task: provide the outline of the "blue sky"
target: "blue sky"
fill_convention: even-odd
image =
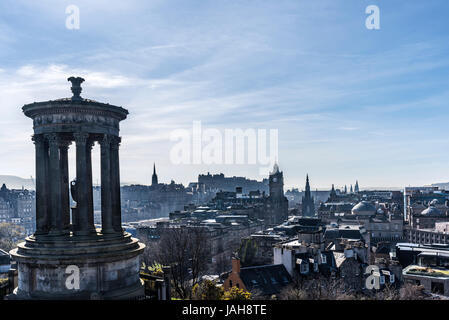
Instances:
[[[312,188],[327,189],[333,182],[338,186],[354,183],[357,178],[362,187],[397,187],[449,181],[449,141],[447,134],[449,90],[449,43],[447,15],[449,4],[446,0],[411,1],[343,0],[292,0],[286,1],[250,0],[64,1],[36,1],[2,0],[0,4],[0,104],[4,111],[0,119],[0,173],[28,177],[34,174],[34,147],[30,139],[33,123],[21,113],[21,108],[25,103],[71,96],[67,76],[76,75],[85,77],[82,96],[126,107],[130,112],[129,118],[122,123],[121,180],[131,182],[150,183],[153,161],[157,165],[160,181],[194,182],[198,174],[210,171],[261,179],[257,165],[173,165],[168,156],[173,143],[168,139],[172,130],[192,127],[192,121],[201,121],[204,128],[279,129],[279,163],[284,173],[286,186],[303,188],[306,172],[310,176]],[[380,8],[381,30],[365,29],[365,7],[375,4]],[[65,27],[66,7],[73,4],[80,8],[80,30],[70,30]],[[99,179],[98,150],[94,150],[94,179]],[[71,174],[74,163],[71,158]]]

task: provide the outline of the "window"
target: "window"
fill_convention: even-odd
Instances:
[[[322,264],[326,264],[327,263],[327,259],[326,255],[322,254],[321,253],[321,258]]]
[[[382,285],[385,284],[385,276],[384,275],[380,275],[379,279],[379,283]]]
[[[444,284],[439,282],[432,282],[431,285],[431,289],[432,293],[439,294],[443,295],[444,293]]]
[[[305,263],[301,264],[300,268],[300,272],[304,274],[307,273],[308,273],[309,269],[309,267],[308,263]]]
[[[229,280],[229,286],[232,287],[233,285],[232,280]]]
[[[395,281],[395,276],[392,272],[390,275],[390,283],[394,283]]]

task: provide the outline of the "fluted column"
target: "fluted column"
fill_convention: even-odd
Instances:
[[[36,235],[46,234],[49,230],[50,226],[50,220],[48,200],[48,191],[49,184],[47,171],[48,163],[48,145],[46,140],[43,135],[38,135],[35,134],[31,137],[35,145],[35,162],[36,172],[35,176],[36,200]]]
[[[68,147],[72,142],[65,140],[60,142],[59,150],[60,154],[60,159],[61,181],[61,209],[63,230],[70,232],[70,209],[69,190],[68,156]]]
[[[121,224],[121,210],[120,187],[120,178],[119,155],[119,146],[122,138],[116,136],[112,139],[111,148],[111,172],[112,202],[112,221],[113,229],[117,232],[123,232]]]
[[[91,147],[88,147],[88,142],[89,134],[87,133],[81,132],[79,133],[74,133],[74,136],[76,144],[76,180],[77,202],[77,207],[76,211],[77,217],[76,221],[77,221],[76,227],[74,231],[76,235],[89,235],[95,227],[90,224],[89,213],[89,185],[91,185],[91,172],[89,173],[88,157],[90,157]],[[92,192],[91,188],[90,192]]]
[[[94,140],[88,140],[86,145],[87,149],[87,166],[88,178],[87,183],[88,209],[88,224],[91,231],[92,232],[96,232],[94,225],[94,216],[93,195],[93,190],[92,169],[92,162],[91,151],[94,144]]]
[[[63,221],[61,207],[62,202],[61,199],[62,190],[61,189],[61,179],[62,175],[61,172],[60,155],[59,150],[61,138],[57,133],[45,134],[48,141],[49,147],[49,166],[48,166],[50,193],[49,203],[50,205],[50,235],[59,235],[63,234]]]
[[[112,183],[111,174],[111,136],[105,134],[103,138],[100,142],[101,148],[101,209],[102,231],[103,234],[107,234],[114,233],[112,222],[112,190],[111,181]]]

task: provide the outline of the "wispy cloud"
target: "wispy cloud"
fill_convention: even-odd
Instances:
[[[20,108],[24,103],[70,96],[67,76],[76,75],[85,77],[82,96],[123,106],[130,110],[129,118],[122,123],[122,176],[124,180],[146,182],[148,177],[141,174],[155,160],[164,176],[185,182],[196,179],[197,173],[211,169],[204,165],[182,168],[174,166],[168,160],[170,131],[179,128],[190,128],[193,120],[201,120],[204,126],[219,128],[275,128],[279,130],[280,160],[286,174],[286,186],[302,185],[305,172],[313,173],[315,186],[324,187],[351,175],[371,185],[421,184],[425,178],[406,176],[410,169],[429,170],[429,179],[445,180],[442,154],[449,147],[445,141],[436,142],[435,136],[443,134],[449,116],[445,114],[449,68],[446,17],[442,13],[448,6],[443,0],[424,5],[382,4],[382,29],[378,32],[365,30],[363,22],[365,3],[349,4],[342,0],[265,2],[255,1],[135,1],[127,2],[93,1],[4,1],[0,5],[0,14],[5,18],[0,27],[0,104],[5,112],[0,122],[0,166],[15,174],[27,176],[33,171],[33,149],[29,139],[32,130],[30,120],[22,115]],[[73,3],[81,8],[81,28],[78,32],[65,29],[65,6]],[[256,167],[217,166],[213,168],[232,175],[242,173],[258,178]],[[443,150],[424,158],[422,149],[412,147],[423,146]],[[415,33],[410,33],[408,21],[415,21]],[[379,176],[385,176],[383,184],[379,182]],[[433,20],[433,30],[427,23]]]

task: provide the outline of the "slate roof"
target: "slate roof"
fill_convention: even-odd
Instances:
[[[248,291],[259,291],[263,295],[268,295],[277,294],[281,291],[284,286],[288,285],[292,281],[291,277],[283,264],[278,264],[276,265],[269,265],[249,267],[245,267],[240,269],[240,277]]]
[[[357,229],[327,229],[325,232],[325,236],[326,240],[345,239],[353,239],[362,240],[363,238],[359,230]]]
[[[0,265],[9,265],[10,263],[10,257],[9,253],[8,253],[5,251],[1,249],[0,250]]]

